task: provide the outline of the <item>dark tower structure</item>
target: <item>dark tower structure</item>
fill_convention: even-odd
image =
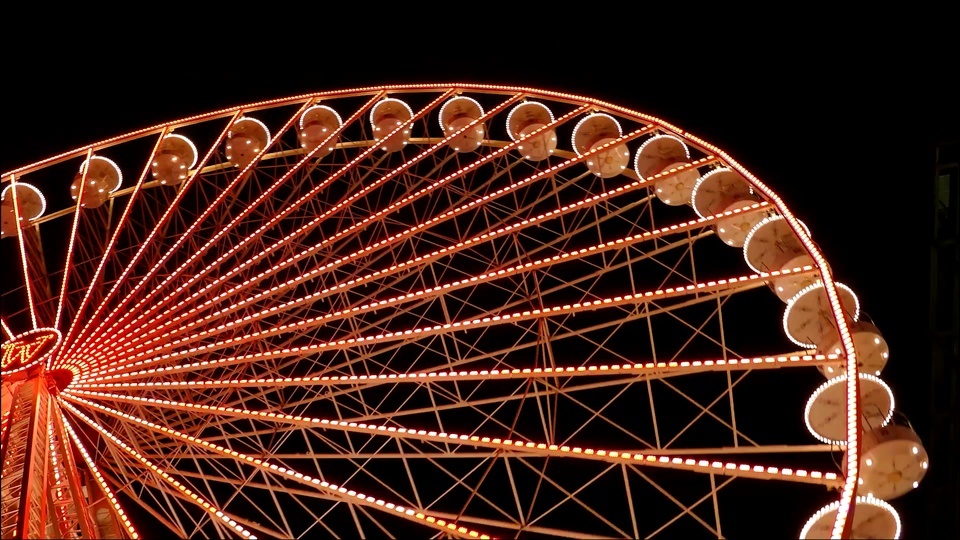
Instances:
[[[928,501],[927,537],[960,538],[960,467],[956,452],[960,451],[960,383],[960,284],[960,196],[960,139],[939,144],[936,149],[934,179],[934,211],[931,252],[930,329],[932,361],[930,404],[930,431],[921,437],[927,441],[932,471],[928,479]]]

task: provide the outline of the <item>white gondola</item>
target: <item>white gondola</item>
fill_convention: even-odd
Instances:
[[[24,224],[40,217],[46,211],[46,202],[41,192],[35,187],[29,184],[18,182],[14,184],[7,184],[0,193],[0,238],[17,235],[17,214],[19,214],[19,223]],[[15,208],[14,204],[15,194],[17,204]]]
[[[835,342],[839,335],[835,318],[822,281],[818,281],[803,289],[788,301],[783,317],[783,328],[787,337],[796,344],[807,349],[821,349]],[[835,283],[835,287],[845,321],[849,323],[859,321],[859,301],[853,290],[841,283]]]
[[[394,152],[401,150],[409,142],[411,135],[411,125],[402,126],[413,117],[412,109],[403,101],[393,98],[385,98],[377,103],[371,111],[370,119],[375,139],[383,151]]]
[[[720,168],[703,175],[694,187],[691,197],[691,204],[698,215],[704,217],[742,209],[756,203],[759,199],[755,196],[749,183],[740,173],[729,168]],[[750,230],[767,216],[762,212],[740,213],[718,220],[714,225],[717,235],[724,243],[733,247],[742,247]]]
[[[238,168],[244,168],[251,164],[258,154],[271,143],[271,134],[266,125],[254,118],[245,116],[238,119],[228,131],[225,154],[227,159]]]
[[[307,152],[314,151],[314,157],[323,157],[331,153],[339,141],[339,137],[334,135],[335,131],[341,127],[342,119],[334,109],[325,105],[312,105],[300,116],[298,135],[301,147]],[[323,148],[317,148],[322,144]]]
[[[885,426],[873,429],[865,429],[861,441],[859,479],[858,491],[881,499],[890,500],[901,496],[918,487],[929,467],[929,458],[917,434],[907,422],[892,421]]]
[[[523,139],[517,146],[517,151],[526,159],[532,161],[540,161],[546,159],[556,151],[558,138],[554,129],[542,129],[546,126],[553,123],[555,119],[549,108],[540,102],[528,101],[514,107],[507,116],[506,125],[507,133],[511,140]]]
[[[456,96],[445,102],[441,107],[439,114],[439,122],[446,138],[456,134],[448,143],[449,147],[458,152],[467,152],[474,151],[482,145],[485,135],[484,124],[477,121],[485,114],[482,106],[474,99],[464,96]]]
[[[177,134],[168,134],[163,139],[151,165],[152,177],[162,185],[177,185],[183,182],[188,176],[192,168],[196,166],[198,155],[197,149],[190,139]]]
[[[850,528],[850,538],[856,538],[861,539],[872,538],[899,539],[901,531],[901,523],[899,515],[889,504],[878,498],[866,496],[858,496],[855,500],[853,512],[853,522]],[[802,529],[799,538],[803,540],[826,539],[833,538],[833,530],[840,504],[838,500],[819,509],[808,521]]]
[[[660,201],[672,206],[678,206],[690,203],[693,190],[700,177],[699,171],[695,168],[681,168],[690,162],[690,150],[680,138],[670,135],[656,135],[646,140],[637,151],[634,160],[634,170],[640,179],[648,180],[659,174],[664,177],[656,180],[654,192]]]
[[[809,432],[822,443],[845,446],[847,438],[846,397],[847,375],[842,375],[829,380],[816,389],[808,400],[804,413],[804,419]],[[861,419],[864,432],[886,426],[892,417],[894,409],[894,397],[888,385],[876,376],[865,374],[859,374],[859,391]]]
[[[122,174],[116,163],[107,158],[99,156],[92,156],[89,161],[89,170],[84,175],[88,162],[83,162],[70,187],[71,197],[76,201],[81,192],[80,183],[85,179],[86,184],[82,188],[81,206],[90,209],[99,207],[109,199],[111,193],[117,190],[122,182]]]
[[[628,167],[630,152],[625,144],[610,144],[623,135],[619,122],[611,116],[603,113],[593,113],[580,120],[575,126],[571,139],[572,146],[577,155],[581,156],[590,151],[607,145],[611,145],[587,158],[586,165],[593,174],[602,178],[608,178],[618,176]]]
[[[802,242],[784,218],[778,215],[764,217],[755,225],[745,237],[743,245],[744,258],[748,266],[755,272],[767,272],[791,270],[814,264]],[[788,274],[771,279],[768,284],[773,291],[783,302],[787,302],[801,290],[817,282],[819,278],[817,274],[807,274],[795,275]]]
[[[868,321],[861,320],[848,323],[848,329],[856,351],[859,371],[867,374],[880,375],[889,357],[889,347],[876,325]],[[833,341],[826,345],[821,346],[820,352],[827,354],[842,354],[843,350],[840,335],[835,335]],[[842,365],[837,367],[823,366],[819,369],[826,377],[833,377],[846,372]]]

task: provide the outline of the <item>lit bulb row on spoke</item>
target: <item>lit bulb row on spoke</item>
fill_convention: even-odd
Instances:
[[[710,281],[635,294],[628,294],[537,309],[521,311],[411,329],[288,348],[251,354],[179,365],[153,368],[133,374],[105,375],[122,369],[151,365],[202,353],[208,346],[199,346],[149,359],[123,363],[86,375],[83,380],[109,380],[138,375],[145,376],[155,373],[169,373],[186,371],[209,366],[224,366],[270,358],[276,358],[317,353],[322,351],[348,349],[361,344],[396,341],[415,336],[430,336],[463,329],[478,328],[504,323],[511,323],[606,308],[646,302],[653,298],[661,299],[678,297],[700,292],[707,293],[724,291],[746,286],[760,286],[772,276],[795,274],[815,271],[811,265],[797,268]]]
[[[607,198],[625,193],[643,186],[650,181],[642,180],[575,202],[553,211],[503,227],[491,233],[486,233],[391,267],[306,296],[289,303],[266,310],[259,315],[264,315],[301,304],[307,301],[325,296],[338,289],[356,285],[367,280],[392,274],[415,264],[423,264],[434,257],[459,251],[475,243],[487,241],[520,228],[532,226],[543,220],[548,219],[598,203]],[[285,290],[326,270],[331,270],[351,260],[412,235],[426,225],[419,225],[380,242],[308,272],[303,273],[295,278],[248,298],[233,302],[227,310],[219,311],[183,328],[191,328],[218,316],[241,309],[245,305],[275,292]],[[288,260],[249,279],[212,299],[194,307],[191,311],[175,318],[160,328],[173,324],[197,311],[250,285],[284,266]],[[675,232],[707,222],[713,217],[704,218],[665,228],[662,233],[653,232],[635,237],[638,241],[652,238],[656,234]],[[718,214],[716,218],[743,212],[750,212],[766,206],[765,202],[756,205]],[[110,353],[109,345],[112,340],[107,339],[97,356],[101,359]],[[133,349],[128,349],[119,355],[127,362]],[[189,298],[177,304],[176,311],[189,302]],[[446,214],[454,214],[470,204]],[[335,239],[342,233],[338,233],[328,241]],[[445,214],[434,220],[445,218]]]
[[[157,389],[172,388],[233,387],[253,386],[264,387],[290,385],[306,385],[315,384],[331,386],[387,382],[420,382],[425,379],[454,381],[528,378],[566,376],[590,376],[624,374],[632,375],[650,373],[657,374],[675,371],[689,371],[694,372],[715,369],[756,369],[780,367],[816,365],[837,363],[841,360],[837,354],[770,356],[765,357],[659,362],[649,362],[641,364],[608,364],[587,366],[448,371],[439,371],[374,375],[315,376],[224,380],[135,382],[104,383],[90,382],[70,385],[75,389],[114,389],[147,388]],[[95,381],[101,378],[94,377],[87,380]]]
[[[218,239],[230,229],[236,223],[255,208],[255,205],[248,205],[232,222],[218,230],[216,234],[206,242],[204,246],[194,251],[192,255],[176,270],[169,275],[153,292],[140,300],[130,312],[133,313],[140,313],[143,311],[138,309],[141,305],[151,300],[156,293],[160,290],[168,283],[180,275],[187,266],[205,253],[208,249],[216,244]],[[198,225],[217,204],[231,192],[234,184],[242,179],[247,170],[251,168],[267,149],[264,148],[251,163],[247,165],[244,169],[233,181],[227,188],[223,190],[213,202],[196,221],[181,237],[178,242],[189,236],[194,227]],[[295,172],[298,168],[293,168],[273,184],[273,189]],[[298,115],[294,115],[280,131],[285,131],[296,122]],[[272,190],[268,188],[257,200],[258,202],[270,194]],[[351,163],[358,162],[369,152],[365,151]],[[155,265],[155,268],[164,262],[164,258]],[[171,251],[175,250],[178,244],[176,242]],[[266,147],[268,147],[274,143],[272,139]],[[138,286],[146,281],[146,276],[138,285]],[[351,167],[349,165],[342,170],[347,170]],[[304,159],[300,163],[304,163],[308,160]],[[137,288],[127,297],[129,298]],[[427,108],[433,107],[431,103]],[[245,117],[246,119],[253,120],[252,118]],[[316,186],[311,192],[317,190]],[[149,271],[147,277],[151,274]]]
[[[121,507],[119,502],[105,480],[102,476],[94,461],[89,454],[70,425],[66,418],[62,418],[63,425],[81,456],[103,492],[105,497],[112,505],[116,514],[126,529],[129,537],[135,540],[139,538],[139,536],[132,524]]]
[[[424,264],[435,257],[460,251],[476,243],[487,241],[521,228],[533,226],[544,220],[552,218],[596,204],[607,198],[625,193],[648,184],[651,180],[641,180],[565,206],[476,237],[367,275],[334,286],[246,317],[240,322],[245,322],[300,305],[308,301],[321,298],[346,287],[352,287],[375,278],[387,276],[417,264]],[[416,232],[422,225],[407,230],[392,237],[320,267],[251,297],[232,303],[228,309],[216,312],[188,325],[181,326],[180,330],[192,328],[220,316],[240,309],[247,304],[260,299],[270,293],[282,291],[310,278],[323,271],[332,269],[383,246],[385,242],[394,243]],[[632,237],[575,251],[568,255],[556,256],[553,260],[620,247],[631,242],[648,240],[663,234],[678,232],[736,214],[756,211],[767,207],[768,203],[760,202],[753,205],[694,220]],[[162,325],[160,329],[172,325],[193,314],[199,309],[213,304],[283,267],[288,260],[245,281],[229,290]],[[118,354],[127,362],[158,350],[154,349],[133,357],[127,356],[136,349],[129,348]],[[177,304],[176,310],[188,303],[192,297]],[[109,349],[104,349],[103,355],[109,354]],[[227,327],[222,325],[215,330],[220,330]],[[506,272],[501,270],[499,275],[503,276]]]
[[[74,406],[61,400],[61,404],[86,423],[106,437],[129,455],[141,463],[166,482],[178,490],[186,497],[193,501],[204,510],[219,519],[245,538],[252,540],[256,540],[257,537],[253,535],[229,516],[202,498],[185,485],[172,477],[166,472],[129,446],[113,434],[75,408]]]
[[[412,195],[406,197],[358,223],[339,232],[332,237],[290,259],[284,261],[265,272],[218,296],[213,302],[237,291],[253,282],[287,266],[344,236],[367,225],[372,220],[381,217],[387,213],[401,208],[420,197],[450,181],[467,173],[503,153],[509,151],[511,146],[518,143],[512,143],[468,165]],[[150,312],[189,286],[196,279],[205,274],[248,242],[277,222],[285,215],[309,199],[338,175],[332,175],[316,186],[306,195],[262,226],[237,245],[230,248],[226,253],[222,254],[204,270],[180,286],[158,304],[140,315],[123,329],[131,329],[131,325],[147,317]],[[351,200],[341,202],[262,252],[264,255],[302,233],[343,208],[347,208]],[[220,277],[203,290],[207,290],[218,283],[227,279],[247,266],[255,263],[260,258],[260,254],[248,259],[235,268]],[[191,297],[177,304],[176,310],[195,299],[200,293],[194,293]],[[404,167],[395,170],[388,174],[401,173]],[[345,172],[350,168],[350,164],[337,172]],[[498,196],[508,192],[506,187],[501,193],[493,195]],[[137,305],[144,303],[149,299],[143,299]],[[100,345],[109,345],[109,339]],[[463,211],[472,206],[468,206],[458,210]],[[537,178],[521,181],[525,183]],[[539,130],[529,135],[535,136]],[[362,159],[358,157],[352,163]],[[421,229],[428,225],[420,225]],[[139,312],[136,308],[131,312]],[[516,187],[508,186],[511,190]],[[417,231],[415,227],[411,233]]]
[[[60,473],[60,461],[57,452],[57,446],[55,443],[53,422],[47,421],[47,437],[49,452],[50,468],[53,473],[53,480],[52,485],[59,486],[61,478]],[[64,489],[56,486],[53,492],[54,505],[57,510],[57,519],[62,523],[66,507],[58,503],[63,502]]]
[[[271,221],[263,225],[252,235],[245,239],[239,244],[231,247],[231,252],[238,250],[253,238],[268,228],[269,224],[279,221],[282,217],[300,206],[323,188],[327,183],[331,182],[334,178],[328,178],[319,185],[314,187],[311,192],[304,195],[291,206],[286,207],[283,212],[273,217]],[[166,303],[175,293],[180,291],[183,287],[177,289],[174,293],[167,296],[160,302],[153,305],[147,311],[135,311],[141,314],[136,320],[144,318],[148,312]],[[269,193],[263,193],[254,202],[250,207],[255,207]],[[340,133],[346,126],[342,125],[327,138],[329,139],[340,134]],[[188,280],[187,284],[192,283],[205,274],[201,273],[193,276]],[[362,115],[362,108],[348,120],[348,123],[353,121],[357,118]],[[285,175],[285,178],[294,172],[296,167]],[[279,181],[274,184],[274,188],[281,182]],[[126,326],[129,327],[131,323]]]
[[[496,271],[483,274],[379,301],[373,302],[347,310],[339,311],[224,340],[206,346],[208,351],[259,338],[305,328],[380,309],[407,301],[429,298],[466,287],[504,278],[522,272],[528,272],[557,263],[614,249],[620,249],[666,235],[683,232],[702,226],[731,215],[760,210],[766,207],[768,203],[758,203],[750,206],[640,234],[619,239]],[[455,245],[409,261],[322,290],[293,301],[278,305],[244,317],[156,347],[134,355],[137,349],[164,338],[157,337],[136,347],[129,348],[119,353],[127,362],[135,361],[152,354],[201,339],[291,308],[310,299],[322,298],[347,287],[353,287],[376,278],[385,276],[417,263],[422,264],[436,256],[460,250],[480,241],[480,236]],[[211,315],[181,327],[174,333],[181,333],[211,320],[215,317]]]
[[[322,488],[326,492],[339,498],[347,497],[371,505],[388,509],[403,515],[427,522],[444,530],[448,529],[473,538],[489,538],[489,537],[447,521],[370,496],[312,477],[282,466],[212,443],[181,432],[105,406],[71,395],[67,399],[101,411],[111,416],[133,422],[172,437],[191,443],[200,448],[234,458],[239,462],[246,462],[264,471],[284,475],[301,483]]]
[[[68,360],[55,366],[71,369],[69,359],[75,354],[79,355],[83,353],[89,342],[96,339],[107,320],[101,320],[94,330],[90,330],[102,311],[108,307],[106,301],[101,301],[96,307],[84,326],[79,327],[80,334],[74,335],[80,318],[75,318],[69,329],[66,341],[68,345],[64,353],[58,356]],[[150,246],[154,237],[164,228],[160,226],[168,221],[187,191],[185,187],[178,191],[157,222],[157,226],[151,229],[131,260],[139,260],[144,251]],[[105,297],[105,299],[111,298],[121,284],[125,282],[128,275],[134,268],[132,264],[125,267]],[[107,261],[107,256],[101,258],[94,276],[100,276]],[[113,247],[121,227],[118,226],[108,244],[106,254]],[[120,220],[120,224],[126,223],[126,219],[133,206],[128,203]],[[211,148],[200,164],[200,168],[209,160],[214,153],[214,148]],[[88,287],[80,306],[86,306],[92,289]],[[188,185],[196,176],[191,176],[185,181]],[[220,141],[227,134],[225,129],[220,136]],[[86,367],[86,361],[79,362]],[[235,118],[240,114],[237,110]]]
[[[237,110],[235,114],[240,115],[239,110]],[[200,115],[202,116],[198,116],[201,117],[207,117],[204,115]],[[122,137],[125,138],[127,137]],[[664,125],[666,125],[665,123]]]
[[[266,272],[257,275],[254,279],[260,279],[295,262],[347,234],[365,226],[374,219],[382,216],[391,211],[397,210],[448,182],[467,173],[499,155],[509,150],[511,145],[507,145],[491,154],[483,156],[477,161],[468,165],[412,195],[407,196],[361,222],[339,232],[332,237],[290,259],[283,261]],[[329,177],[290,207],[235,246],[231,247],[227,252],[221,255],[203,271],[168,295],[161,304],[187,287],[196,279],[205,274],[245,244],[250,238],[255,238],[289,211],[296,207],[333,179],[334,175]],[[336,205],[269,248],[261,252],[264,255],[342,209],[348,207],[353,202],[351,198]],[[247,266],[253,264],[262,257],[258,254],[247,259],[237,267],[218,278],[203,290],[207,290],[214,285],[227,279]],[[251,284],[254,280],[249,280],[212,300],[215,301],[235,292],[245,286]],[[195,299],[200,293],[194,293],[191,297],[177,304],[176,310]],[[405,165],[400,168],[392,170],[387,176],[398,174],[405,169]],[[148,317],[148,313],[142,313],[131,324]],[[349,167],[344,167],[340,172],[346,171]],[[109,339],[103,345],[108,345],[111,340]],[[540,130],[529,135],[535,136]],[[158,307],[154,306],[148,312]],[[129,324],[125,329],[130,329]]]
[[[140,312],[139,308],[148,298],[141,298],[134,308],[125,311],[121,309],[160,267],[177,248],[225,197],[232,192],[234,186],[245,178],[247,173],[274,143],[276,139],[271,139],[265,125],[253,118],[243,117],[238,118],[240,111],[235,112],[233,126],[243,120],[247,120],[257,123],[266,132],[268,142],[242,170],[175,242],[173,247],[145,274],[131,292],[100,322],[96,328],[77,348],[77,354],[81,355],[88,351],[91,341],[96,341],[96,337],[107,323],[111,322],[117,314],[121,313],[120,318],[104,334],[110,335],[118,322],[122,322],[129,313]],[[157,224],[164,223],[171,212],[177,205],[186,190],[181,188]],[[134,258],[136,261],[160,226],[153,228],[147,239],[141,245],[141,249]],[[115,290],[117,285],[122,282],[133,265],[129,265],[124,271],[117,283],[106,296],[110,297]],[[90,320],[96,319],[100,312],[107,304],[103,301],[95,311]],[[295,115],[283,126],[282,131],[286,131],[297,120]],[[212,148],[204,158],[203,164],[213,155],[214,149]],[[223,140],[224,135],[230,137],[232,132],[226,131],[220,138],[216,144]],[[155,288],[147,297],[152,299],[159,288]],[[73,346],[67,352],[67,357],[75,352]]]
[[[208,414],[212,412],[237,417],[256,418],[308,427],[322,427],[327,426],[360,433],[399,436],[420,440],[444,443],[456,441],[469,445],[495,449],[524,450],[538,455],[571,456],[611,462],[637,463],[670,468],[688,468],[699,472],[735,474],[760,478],[786,478],[808,483],[829,484],[838,479],[835,473],[786,468],[755,466],[710,460],[664,456],[533,442],[472,435],[465,435],[429,430],[416,429],[315,418],[279,413],[249,410],[140,397],[77,390],[68,392],[71,397],[84,396],[131,403],[141,403]]]
[[[12,408],[4,412],[3,411],[2,419],[0,419],[0,441],[5,440],[10,421]],[[0,455],[2,455],[5,446],[0,445]]]
[[[122,321],[127,314],[138,312],[143,303],[153,298],[159,288],[146,295],[132,308],[126,310],[122,309],[139,291],[162,266],[173,253],[177,252],[181,244],[191,237],[194,231],[234,190],[254,165],[268,150],[276,142],[272,139],[269,144],[265,144],[263,148],[258,151],[256,155],[213,200],[174,242],[167,252],[151,267],[133,288],[98,325],[92,336],[96,335],[120,313]],[[192,252],[188,262],[202,255],[206,250],[202,248]],[[286,131],[297,120],[295,115],[284,126],[282,131]],[[92,340],[89,335],[87,341],[80,345],[80,352],[85,351],[84,347]],[[91,319],[95,318],[105,303],[100,304]],[[187,190],[181,190],[174,202],[179,201],[179,195]],[[165,279],[164,284],[173,277],[172,275]],[[175,206],[171,205],[168,212]],[[132,268],[132,264],[126,268]],[[106,334],[112,334],[109,330]]]

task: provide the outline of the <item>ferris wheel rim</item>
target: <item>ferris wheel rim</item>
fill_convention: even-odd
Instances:
[[[665,129],[680,137],[681,142],[692,140],[702,147],[713,150],[730,166],[742,174],[754,187],[768,195],[775,208],[782,213],[800,238],[812,252],[815,264],[823,274],[825,261],[805,232],[797,232],[803,229],[796,226],[795,220],[781,200],[747,171],[721,151],[687,133],[661,121],[603,102],[569,94],[555,93],[523,87],[518,87],[460,84],[428,84],[367,87],[330,93],[307,94],[293,98],[259,102],[245,106],[222,110],[215,113],[226,116],[232,113],[238,114],[242,111],[253,110],[280,101],[289,105],[306,96],[307,100],[330,99],[342,93],[357,95],[373,92],[409,92],[450,89],[468,91],[479,91],[514,92],[535,97],[584,101],[593,106],[609,111],[632,115],[634,119],[656,124],[657,129]],[[119,144],[118,140],[128,136],[148,136],[153,129],[168,129],[188,125],[188,121],[199,122],[198,117],[189,117],[178,121],[166,123],[142,130],[131,132],[127,135],[113,138],[80,148],[72,152],[86,152],[104,145]],[[73,156],[71,152],[67,152],[3,174],[3,181],[7,181],[33,169],[50,163],[58,159],[68,159]],[[824,279],[824,287],[828,289],[835,286],[828,274]],[[831,303],[837,303],[833,297],[829,295]],[[855,384],[854,388],[852,396],[856,396]],[[840,322],[841,329],[844,323]]]

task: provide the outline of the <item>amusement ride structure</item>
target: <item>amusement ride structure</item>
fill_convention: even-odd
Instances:
[[[775,192],[718,147],[659,119],[597,99],[529,88],[467,84],[423,84],[321,92],[227,108],[143,129],[62,153],[2,174],[2,538],[139,538],[160,527],[186,538],[290,538],[382,536],[451,537],[723,537],[778,528],[802,538],[896,538],[902,526],[892,500],[917,487],[928,467],[927,453],[882,377],[891,352],[854,291],[836,279],[805,225]],[[787,500],[813,505],[799,513]]]

